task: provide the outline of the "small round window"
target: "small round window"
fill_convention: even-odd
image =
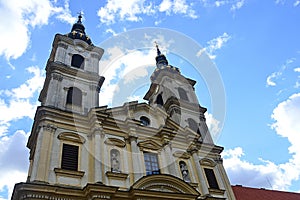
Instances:
[[[149,126],[150,124],[150,119],[144,116],[141,116],[140,118],[141,124],[145,126]]]

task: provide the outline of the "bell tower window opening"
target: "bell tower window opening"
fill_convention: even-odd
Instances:
[[[72,57],[71,64],[71,66],[82,69],[84,69],[84,57],[82,57],[82,56],[78,54],[74,54]]]
[[[160,174],[158,159],[158,158],[157,154],[148,152],[144,152],[144,159],[146,171],[146,175],[149,175]]]
[[[182,88],[178,88],[178,91],[180,99],[187,101],[189,101],[186,91]]]
[[[162,95],[160,94],[158,94],[156,100],[156,104],[163,106],[164,102],[163,101]]]
[[[199,134],[200,134],[199,126],[193,119],[189,118],[188,120],[188,124],[189,128],[190,128],[195,132]]]
[[[67,170],[78,171],[78,157],[79,147],[75,145],[65,144],[63,144],[62,154],[61,167],[63,169]]]
[[[65,103],[74,105],[79,106],[81,107],[82,105],[82,91],[79,89],[75,87],[70,87],[67,94],[67,102]]]
[[[145,126],[149,126],[150,124],[150,119],[144,116],[141,116],[140,119],[142,125]]]

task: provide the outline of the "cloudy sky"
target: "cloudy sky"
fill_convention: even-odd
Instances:
[[[45,77],[45,65],[49,56],[53,39],[56,33],[67,34],[70,30],[80,10],[84,13],[83,23],[94,44],[105,49],[100,71],[106,78],[100,94],[100,105],[119,105],[126,101],[137,100],[141,101],[149,85],[149,77],[155,66],[155,56],[154,41],[158,42],[171,64],[180,68],[183,75],[197,80],[196,91],[201,105],[208,108],[207,119],[216,143],[225,147],[223,154],[224,162],[231,184],[240,184],[253,187],[260,187],[292,191],[300,191],[300,79],[300,0],[197,0],[193,1],[185,0],[125,0],[91,1],[73,0],[0,0],[0,11],[1,15],[0,30],[0,167],[0,199],[9,199],[15,182],[26,181],[28,166],[28,152],[26,145],[36,108],[39,104],[37,99]]]

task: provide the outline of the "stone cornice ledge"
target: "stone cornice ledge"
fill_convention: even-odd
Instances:
[[[129,174],[121,173],[122,172],[119,173],[107,171],[106,174],[106,176],[110,178],[123,179],[127,179],[128,175]]]
[[[57,175],[64,176],[72,177],[81,178],[83,177],[85,172],[83,171],[75,171],[67,170],[59,168],[55,168],[54,170]]]

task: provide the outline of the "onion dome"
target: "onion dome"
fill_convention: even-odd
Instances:
[[[87,36],[85,32],[85,28],[81,21],[82,17],[81,12],[78,17],[78,21],[74,24],[73,25],[70,33],[67,34],[68,37],[74,39],[79,39],[85,41],[87,44],[92,45],[91,39]]]

